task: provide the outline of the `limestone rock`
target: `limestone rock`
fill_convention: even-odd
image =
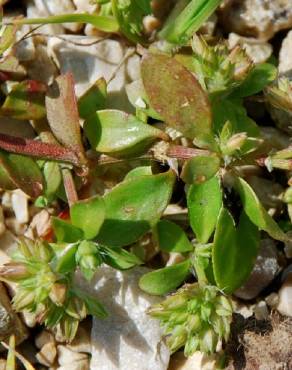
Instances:
[[[277,306],[277,310],[283,315],[287,316],[292,317],[292,273],[290,273],[285,280],[278,293],[279,297],[279,301]]]
[[[158,321],[153,319],[146,314],[147,307],[158,302],[162,299],[161,298],[148,295],[140,290],[138,284],[139,278],[150,269],[138,267],[125,272],[118,271],[106,266],[102,266],[98,270],[95,276],[91,282],[87,283],[79,276],[78,281],[82,288],[94,296],[103,303],[109,314],[109,318],[102,320],[97,318],[93,318],[92,336],[91,335],[92,349],[91,370],[162,370],[166,370],[169,362],[169,352],[162,338],[162,333]]]
[[[261,242],[261,246],[255,265],[251,274],[247,282],[239,289],[233,294],[239,298],[247,300],[257,297],[260,292],[266,287],[267,287],[274,278],[279,270],[279,265],[277,259],[277,252],[275,244],[273,240],[269,239],[263,239]]]
[[[230,33],[228,39],[229,48],[233,48],[238,45],[243,48],[254,63],[263,63],[267,61],[271,55],[273,51],[272,45],[266,42],[253,38],[243,37],[235,33]]]
[[[225,1],[221,7],[220,15],[221,25],[229,31],[237,33],[241,35],[254,37],[267,40],[273,37],[275,33],[281,30],[290,28],[292,25],[292,0],[228,0],[230,1]]]
[[[139,59],[133,54],[134,50],[130,48],[125,48],[119,41],[107,39],[108,40],[102,40],[93,37],[65,35],[62,37],[69,42],[63,41],[57,38],[51,38],[48,42],[48,49],[50,54],[59,68],[61,73],[65,73],[69,71],[73,72],[75,83],[75,90],[78,98],[99,78],[104,77],[107,81],[111,80],[108,85],[108,106],[111,108],[123,109],[127,111],[134,110],[128,101],[125,91],[125,85],[132,81],[131,76],[136,76],[139,69]],[[129,68],[132,70],[129,74]]]

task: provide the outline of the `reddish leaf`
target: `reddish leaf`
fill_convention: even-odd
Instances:
[[[207,96],[194,76],[182,65],[173,58],[160,54],[147,54],[143,57],[141,70],[143,83],[151,105],[164,120],[166,123],[182,133],[187,137],[192,139],[196,139],[198,146],[205,147],[214,146],[214,140],[212,136],[212,118],[210,104]]]
[[[32,80],[27,80],[20,83],[13,87],[13,88],[6,98],[4,103],[0,110],[0,114],[6,116],[22,120],[37,120],[45,117],[46,112],[44,102],[46,86],[40,82]]]
[[[11,55],[8,55],[0,61],[0,79],[1,81],[12,80],[20,80],[24,79],[26,75],[26,71],[24,67],[20,64],[17,58]]]
[[[86,161],[81,137],[78,110],[76,98],[74,90],[74,83],[72,74],[68,73],[60,76],[56,79],[53,85],[49,90],[46,97],[47,118],[53,133],[60,143],[62,143],[65,147],[69,148],[75,152],[83,163]]]

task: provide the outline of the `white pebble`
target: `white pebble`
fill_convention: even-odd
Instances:
[[[279,295],[279,302],[277,308],[278,311],[283,315],[287,316],[292,317],[292,274],[289,274],[286,279],[279,291],[278,293]]]
[[[29,220],[28,201],[28,197],[25,193],[18,189],[12,192],[11,201],[13,210],[15,214],[16,218],[19,223],[27,223]]]

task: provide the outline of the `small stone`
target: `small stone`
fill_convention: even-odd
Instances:
[[[56,370],[89,370],[89,359],[82,359],[84,360],[74,362],[70,364],[70,366],[69,368],[67,364],[63,366],[57,368]],[[110,370],[109,368],[108,370]]]
[[[29,221],[28,202],[28,196],[22,191],[18,189],[12,192],[11,200],[12,206],[12,207],[16,217],[16,220],[20,223],[26,223]]]
[[[173,355],[170,360],[170,364],[169,365],[168,370],[217,370],[218,368],[216,365],[216,355],[211,355],[207,356],[207,355],[201,352],[197,351],[191,356],[186,358],[182,352],[178,352]]]
[[[220,23],[226,30],[246,36],[250,36],[261,39],[267,40],[273,37],[276,32],[285,29],[289,29],[292,25],[292,4],[291,0],[274,0],[270,1],[264,0],[229,0],[231,1],[226,1],[221,5],[219,15],[220,19]]]
[[[58,73],[56,66],[48,55],[46,46],[41,44],[37,44],[36,47],[36,54],[35,58],[28,63],[23,63],[26,68],[29,79],[37,80],[46,84],[51,84]]]
[[[255,38],[251,38],[243,37],[235,33],[230,33],[228,39],[229,47],[232,49],[238,45],[242,47],[253,62],[257,64],[266,62],[272,54],[273,50],[272,45],[266,42],[261,41]]]
[[[106,81],[110,81],[108,85],[108,107],[120,109],[130,112],[134,110],[129,102],[125,90],[125,85],[131,81],[127,73],[127,61],[134,52],[134,48],[126,48],[120,41],[108,39],[104,40],[94,37],[66,35],[62,35],[63,41],[58,38],[53,37],[48,40],[48,51],[59,68],[61,73],[72,72],[75,80],[75,91],[78,98],[95,83],[98,78],[104,77]],[[75,42],[79,45],[74,44]]]
[[[81,288],[103,303],[109,314],[108,318],[101,320],[97,318],[93,317],[93,321],[91,338],[92,346],[91,370],[166,370],[169,360],[169,351],[162,337],[162,332],[158,320],[153,319],[147,315],[146,311],[150,305],[160,302],[162,298],[149,295],[139,289],[138,282],[140,277],[147,272],[149,272],[149,269],[140,267],[123,272],[115,270],[107,266],[101,266],[90,283],[86,282],[80,275],[76,276],[77,281]]]
[[[28,311],[22,311],[20,315],[21,315],[23,321],[27,327],[32,328],[36,326],[37,325],[37,321],[36,314]]]
[[[78,13],[83,12],[95,13],[98,9],[98,5],[96,1],[88,0],[73,0],[73,2],[75,6]]]
[[[277,293],[272,293],[266,297],[265,300],[268,306],[272,308],[276,308],[277,304],[278,306],[279,301],[279,297]]]
[[[18,243],[17,245],[17,240],[15,236],[8,230],[6,230],[0,237],[0,265],[7,263],[12,259],[9,256],[16,250]]]
[[[218,20],[218,16],[214,13],[205,21],[198,31],[198,33],[206,35],[211,36],[214,34]]]
[[[56,358],[57,352],[56,346],[54,342],[50,342],[46,344],[41,348],[41,350],[36,355],[36,357],[39,363],[48,367],[54,364]]]
[[[0,359],[0,370],[6,370],[7,368],[6,369],[7,361],[4,359]]]
[[[285,75],[292,71],[292,29],[291,32],[290,30],[282,43],[279,55],[279,65],[278,69],[280,75]]]
[[[271,239],[261,239],[261,244],[258,256],[255,265],[251,274],[247,282],[239,289],[234,293],[235,296],[245,300],[249,300],[254,298],[258,296],[261,291],[268,286],[275,277],[278,272],[280,268],[277,259],[277,249],[273,240]]]
[[[277,306],[277,310],[283,315],[287,316],[292,317],[292,273],[290,273],[285,280],[280,289],[278,293],[279,297],[279,302]]]
[[[171,266],[181,262],[185,260],[184,256],[180,253],[173,252],[169,254],[169,257],[166,264],[167,266]]]
[[[284,252],[286,257],[288,258],[292,258],[292,231],[288,231],[286,234],[289,238],[290,239],[284,242],[285,243]]]
[[[79,353],[71,350],[64,345],[59,345],[57,346],[58,356],[58,361],[61,366],[63,366],[73,364],[78,361],[85,360],[88,358],[86,354]]]
[[[49,343],[54,343],[55,341],[55,339],[53,333],[52,333],[47,330],[43,330],[41,333],[36,336],[35,340],[35,344],[38,349],[40,349],[44,346]]]
[[[9,217],[5,219],[5,223],[7,227],[14,235],[19,236],[24,234],[26,230],[27,226],[26,224],[19,223],[15,217]]]
[[[160,27],[161,23],[161,22],[159,19],[152,15],[148,15],[143,18],[143,25],[144,31],[146,35],[150,35]]]
[[[48,233],[51,228],[51,220],[49,212],[45,209],[35,214],[28,228],[26,235],[29,237],[37,238],[38,237],[42,237]]]
[[[13,47],[13,50],[16,57],[20,62],[26,62],[31,61],[35,58],[36,54],[35,46],[32,38],[21,39],[23,36],[31,31],[31,26],[27,25],[23,25],[19,31],[17,31],[16,36],[17,40],[21,40]]]
[[[11,200],[11,192],[7,192],[9,191],[2,193],[2,200],[1,198],[2,207],[8,209],[10,209],[12,205]]]
[[[237,313],[244,317],[246,319],[247,319],[252,316],[253,316],[254,312],[253,309],[253,305],[248,305],[238,301],[239,300],[233,300],[234,313]]]
[[[255,318],[258,320],[267,320],[269,317],[269,313],[267,305],[265,301],[261,301],[255,305],[253,309],[254,310]]]

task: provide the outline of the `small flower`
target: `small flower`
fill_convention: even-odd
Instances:
[[[188,356],[199,350],[206,353],[210,353],[215,352],[218,342],[222,340],[228,340],[230,329],[230,325],[232,318],[232,305],[230,300],[219,291],[217,287],[213,286],[204,286],[200,287],[198,283],[190,285],[186,285],[175,293],[166,298],[162,303],[152,306],[149,311],[150,315],[160,320],[164,330],[169,348],[173,352],[184,346],[185,355]]]

